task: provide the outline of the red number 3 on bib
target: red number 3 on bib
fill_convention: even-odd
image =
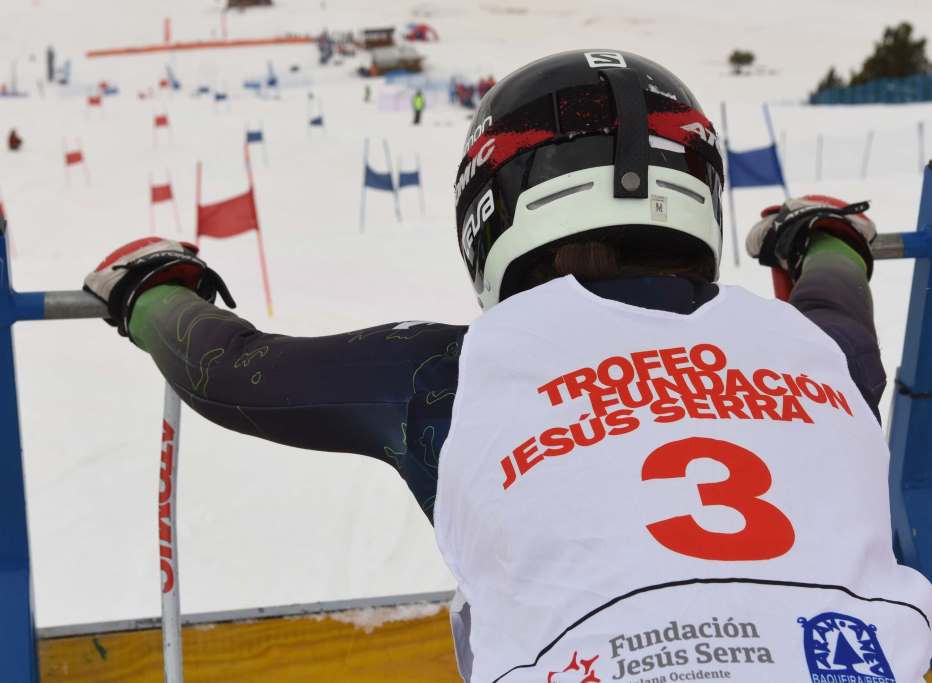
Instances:
[[[780,509],[758,497],[768,492],[772,482],[771,473],[763,460],[751,451],[730,442],[702,437],[694,437],[668,443],[652,451],[642,465],[642,480],[684,478],[689,462],[703,458],[714,459],[729,470],[728,478],[719,482],[698,484],[697,488],[703,505],[723,505],[738,511],[746,521],[744,529],[735,533],[711,532],[700,526],[691,515],[677,516],[648,525],[647,529],[658,542],[674,552],[706,560],[749,561],[774,559],[788,552],[796,541],[793,525]]]

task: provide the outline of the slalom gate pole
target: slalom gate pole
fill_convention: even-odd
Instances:
[[[740,257],[738,245],[737,224],[737,220],[731,184],[727,182],[727,172],[726,175],[726,180],[730,211],[731,221],[732,245],[733,260],[736,267],[740,265]],[[722,130],[727,159],[728,141],[726,104],[723,100],[721,104]]]
[[[154,235],[155,231],[155,213],[152,195],[153,195],[153,177],[151,173],[149,175],[149,195],[150,193],[149,212],[150,235]]]
[[[426,216],[426,208],[423,189],[423,177],[420,164],[419,155],[415,152],[416,168],[418,175],[418,188],[422,217]]]
[[[401,218],[400,205],[398,193],[398,183],[394,181],[392,183],[392,191],[394,199],[396,222],[401,222]],[[387,171],[390,179],[393,178],[393,173],[389,148],[387,139],[383,139],[383,145],[385,154]]]
[[[786,199],[790,199],[790,193],[786,181],[786,174],[782,162],[774,131],[769,105],[765,103],[762,107],[765,122],[772,145],[775,151],[777,161],[780,166],[780,172],[783,182],[782,187]]]
[[[252,196],[253,204],[256,214],[256,231],[258,256],[263,287],[265,296],[267,311],[269,317],[273,317],[274,314],[269,281],[267,261],[263,241],[261,227],[258,214],[258,207],[255,198],[255,189],[248,143],[244,145],[244,157],[248,180],[249,190]]]
[[[183,683],[183,672],[178,560],[177,495],[177,478],[179,459],[180,419],[181,401],[174,389],[166,381],[164,396],[160,472],[160,482],[158,498],[160,570],[161,574],[161,616],[164,683]]]
[[[264,133],[264,126],[261,121],[260,124],[259,129],[262,136],[262,147],[264,163],[267,168],[268,166],[268,159],[266,143],[266,139]]]
[[[202,168],[202,163],[199,159],[196,164],[196,196],[195,201],[196,205],[195,210],[196,210],[195,221],[195,243],[199,248],[200,242],[200,218],[201,196]]]
[[[361,200],[360,207],[360,220],[359,229],[360,235],[364,232],[366,209],[367,174],[368,172],[368,159],[369,139],[368,137],[364,139],[363,162],[364,160],[363,170],[364,168]]]
[[[182,228],[176,199],[174,195],[174,191],[171,176],[170,171],[167,171],[168,182],[171,189],[172,195],[172,206],[177,230],[180,234],[182,232]]]

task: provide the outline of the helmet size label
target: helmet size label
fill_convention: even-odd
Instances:
[[[666,223],[668,214],[667,211],[667,199],[665,196],[655,195],[650,195],[650,207],[652,220]]]
[[[613,67],[620,68],[624,68],[628,66],[621,52],[585,52],[584,54],[590,68],[609,68]]]

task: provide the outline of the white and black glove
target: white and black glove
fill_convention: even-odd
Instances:
[[[866,265],[868,278],[872,275],[873,260],[870,249],[870,244],[876,236],[876,226],[864,213],[869,207],[868,201],[849,204],[836,198],[819,195],[808,195],[790,199],[780,206],[771,206],[761,212],[762,219],[750,231],[746,240],[746,250],[763,265],[780,268],[788,273],[794,281],[799,277],[804,259],[813,233],[821,231],[832,235],[844,241],[862,257]]]
[[[177,284],[190,289],[209,302],[213,302],[218,292],[228,307],[235,308],[235,303],[221,277],[196,256],[198,248],[193,244],[156,237],[148,237],[126,244],[110,254],[85,278],[84,289],[103,301],[108,306],[109,316],[107,322],[117,327],[121,335],[128,336],[128,326],[133,307],[141,294],[145,291],[160,284]]]

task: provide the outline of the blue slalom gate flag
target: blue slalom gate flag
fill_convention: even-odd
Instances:
[[[376,190],[380,190],[394,192],[394,186],[391,174],[376,172],[367,164],[365,170],[365,186]]]
[[[219,102],[220,101],[225,101],[229,98],[228,97],[227,93],[219,92],[215,92],[214,95],[214,100]]]
[[[767,147],[738,152],[727,150],[728,172],[729,182],[733,188],[771,186],[775,185],[782,186],[786,185],[777,153],[776,144]]]
[[[323,127],[324,125],[323,116],[317,116],[310,119],[309,124],[311,126]]]
[[[385,156],[386,172],[378,172],[372,169],[368,162],[369,139],[365,137],[363,158],[364,174],[360,207],[360,233],[364,232],[366,209],[366,193],[368,189],[391,192],[394,199],[396,221],[400,223],[401,217],[397,188],[393,178],[393,173],[389,148],[387,140],[383,140],[383,145]]]
[[[246,132],[246,144],[255,143],[261,143],[264,139],[262,130],[251,130]]]
[[[399,172],[398,185],[399,188],[410,186],[420,186],[420,177],[419,170],[415,170],[413,171],[403,171]]]

